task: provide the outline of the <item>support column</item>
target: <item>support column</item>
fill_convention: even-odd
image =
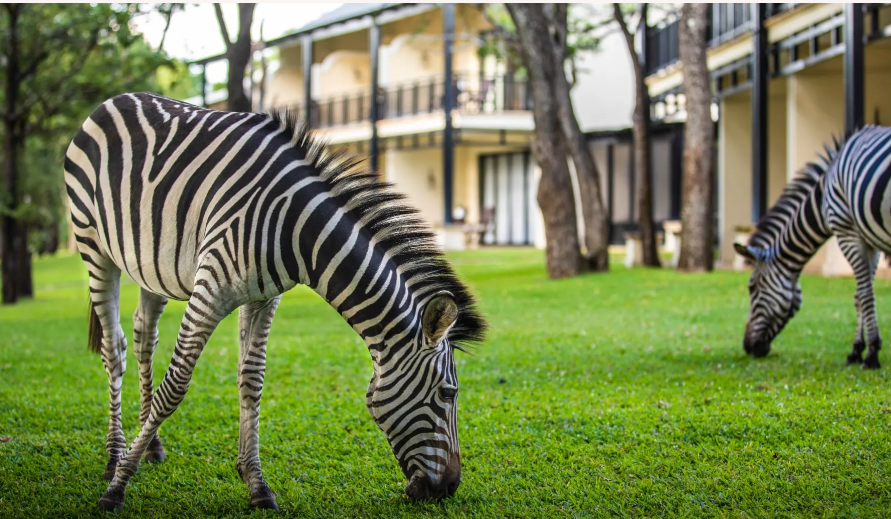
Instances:
[[[313,53],[313,46],[312,33],[302,36],[302,52],[304,84],[304,110],[303,117],[310,126],[312,122],[312,75]]]
[[[455,4],[447,3],[443,5],[443,38],[444,60],[444,93],[443,106],[445,122],[443,137],[443,180],[444,202],[444,224],[452,224],[453,175],[454,165],[454,149],[452,113],[454,101],[453,66],[453,51],[455,20]]]
[[[844,63],[845,113],[845,129],[847,133],[851,133],[864,124],[864,55],[863,32],[863,4],[855,3],[844,5],[845,18],[844,39],[845,46]]]
[[[380,117],[379,110],[380,105],[378,97],[379,83],[379,58],[380,36],[380,27],[376,18],[372,18],[372,24],[369,30],[370,70],[371,77],[370,106],[370,121],[372,134],[371,135],[369,155],[371,168],[377,173],[379,165],[379,143],[377,123]]]
[[[767,31],[764,27],[767,4],[761,3],[751,3],[753,28],[752,79],[752,93],[751,97],[752,119],[752,220],[757,223],[768,211],[768,48]]]
[[[201,75],[201,97],[202,107],[207,107],[207,87],[206,64],[202,64]]]

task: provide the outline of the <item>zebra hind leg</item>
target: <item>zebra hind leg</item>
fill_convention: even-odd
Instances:
[[[91,343],[98,342],[99,350],[107,374],[109,387],[109,423],[106,444],[108,460],[104,473],[105,480],[111,480],[115,473],[117,465],[127,446],[122,426],[121,407],[121,397],[122,379],[126,369],[126,354],[127,342],[120,324],[119,293],[120,270],[109,260],[93,253],[88,264],[91,302]]]
[[[863,328],[863,320],[860,306],[858,296],[855,294],[854,298],[857,315],[857,329],[851,353],[847,357],[847,365],[858,365],[863,363],[863,352],[866,348],[866,343],[864,339]]]
[[[281,296],[269,300],[246,304],[241,307],[239,313],[240,347],[238,381],[240,401],[240,418],[237,469],[240,476],[248,487],[250,494],[250,504],[252,508],[279,510],[274,495],[262,475],[259,453],[259,410],[265,372],[266,348],[270,327]]]
[[[855,303],[858,309],[858,319],[865,335],[868,348],[868,353],[861,366],[864,369],[879,369],[878,353],[881,347],[881,339],[876,316],[875,296],[873,283],[879,257],[878,251],[865,243],[861,238],[854,236],[840,236],[838,238],[839,246],[853,269],[857,285],[855,299]],[[849,362],[856,352],[858,347],[855,339],[853,352],[848,357]]]
[[[196,277],[195,287],[187,306],[180,327],[171,361],[164,378],[152,399],[150,412],[137,437],[117,465],[117,470],[105,493],[98,503],[102,510],[120,512],[123,508],[126,486],[138,469],[141,459],[164,420],[173,414],[186,395],[198,360],[208,340],[221,320],[233,309],[228,302],[213,296],[222,292],[221,288],[214,280],[215,275],[202,266]]]
[[[154,351],[159,341],[158,324],[168,299],[142,289],[140,293],[140,300],[136,311],[133,316],[134,332],[134,352],[137,358],[140,382],[141,409],[139,418],[140,425],[144,425],[150,414],[153,390],[153,370],[152,363]],[[162,462],[167,456],[157,432],[148,445],[144,458],[148,462]]]

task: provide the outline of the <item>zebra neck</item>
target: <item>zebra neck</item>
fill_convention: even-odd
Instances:
[[[822,210],[824,191],[824,183],[821,179],[814,187],[809,196],[802,199],[800,204],[792,208],[788,218],[778,234],[778,238],[772,248],[771,255],[791,272],[799,273],[831,235],[826,223]]]
[[[367,234],[350,232],[354,238],[344,240],[343,248],[323,267],[319,263],[314,270],[316,275],[310,274],[307,284],[331,305],[366,342],[370,349],[383,348],[385,342],[390,347],[409,342],[420,325],[417,309],[419,305],[418,297],[423,290],[416,290],[417,280],[412,274],[413,269],[400,265]]]

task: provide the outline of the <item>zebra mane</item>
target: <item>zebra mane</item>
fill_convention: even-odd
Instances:
[[[768,247],[777,241],[784,227],[795,212],[809,197],[815,188],[825,176],[834,162],[845,143],[855,132],[849,132],[840,139],[833,134],[831,145],[824,145],[825,154],[818,154],[817,159],[806,164],[786,186],[778,200],[767,212],[756,225],[756,229],[749,240],[749,244],[757,247]]]
[[[322,181],[327,182],[333,195],[343,201],[344,209],[356,214],[394,261],[399,265],[406,278],[412,280],[415,288],[429,288],[432,294],[443,289],[452,294],[458,307],[458,318],[448,335],[450,341],[458,350],[468,343],[483,341],[488,326],[477,308],[475,298],[459,279],[435,242],[435,236],[424,221],[418,216],[419,211],[405,203],[406,196],[393,190],[393,185],[379,179],[377,173],[362,166],[364,159],[349,155],[346,149],[327,150],[328,140],[312,135],[309,125],[290,110],[267,113],[268,117],[279,124],[296,148],[305,155],[306,162],[316,170]]]

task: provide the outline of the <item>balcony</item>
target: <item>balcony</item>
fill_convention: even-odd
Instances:
[[[453,76],[454,110],[463,115],[493,115],[501,113],[531,110],[531,95],[527,79],[507,75],[491,76],[469,73],[458,73]],[[379,119],[393,119],[435,113],[442,110],[445,97],[445,82],[443,76],[437,75],[415,81],[382,87],[377,96]],[[369,88],[336,96],[326,97],[313,101],[311,116],[312,126],[319,128],[331,128],[370,121],[371,97]],[[291,105],[289,107],[303,117],[306,111],[302,105]]]
[[[752,30],[753,26],[751,3],[739,4],[717,3],[709,5],[708,26],[708,35],[709,47],[714,47],[734,39]],[[677,62],[678,58],[678,21],[676,17],[659,26],[650,29],[647,37],[646,48],[646,74],[650,75]],[[768,3],[766,16],[771,17],[791,9],[800,4],[792,3]]]

